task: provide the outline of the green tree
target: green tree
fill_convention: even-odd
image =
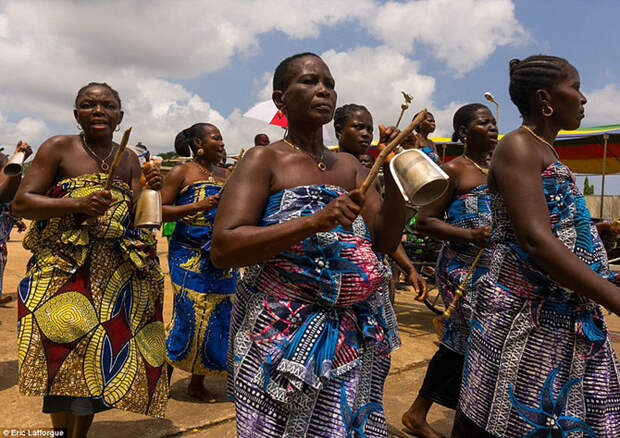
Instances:
[[[589,185],[589,180],[587,176],[586,175],[584,182],[584,187],[583,191],[584,195],[593,195],[594,193],[594,186],[590,184]]]

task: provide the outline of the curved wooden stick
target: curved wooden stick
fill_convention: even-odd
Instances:
[[[396,138],[392,140],[378,156],[374,164],[366,178],[360,187],[361,192],[365,194],[374,181],[380,169],[390,152],[397,146],[426,118],[427,110],[423,109],[404,130],[400,132]]]
[[[113,182],[115,172],[117,168],[120,163],[123,153],[127,145],[130,133],[131,133],[132,128],[130,125],[124,132],[118,149],[116,153],[112,164],[110,167],[105,184],[104,190],[110,190]]]
[[[465,277],[458,287],[454,297],[448,308],[444,312],[441,316],[445,319],[450,318],[451,314],[455,309],[456,305],[462,296],[464,288],[466,284],[469,280],[481,256],[485,250],[483,247],[476,256]]]

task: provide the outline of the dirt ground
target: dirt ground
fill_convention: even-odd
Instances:
[[[218,402],[214,404],[204,404],[187,396],[186,391],[190,374],[176,370],[172,377],[171,394],[165,419],[157,419],[118,410],[111,410],[96,415],[89,437],[162,437],[188,435],[195,437],[212,437],[223,438],[235,436],[234,417],[234,407],[226,398],[224,377],[209,377],[206,381],[208,388],[216,394]],[[399,418],[415,397],[424,377],[426,365],[438,347],[432,327],[433,314],[423,305],[414,301],[412,292],[408,290],[398,290],[395,305],[403,347],[393,353],[390,374],[385,384],[384,401],[390,436],[411,436],[404,431]],[[2,411],[0,422],[0,432],[5,436],[17,436],[24,431],[50,427],[49,417],[41,413],[42,398],[28,397],[18,395],[17,384],[16,320],[16,292],[18,283],[22,279],[30,254],[22,248],[21,239],[24,235],[13,231],[12,240],[8,242],[8,261],[4,276],[4,292],[14,297],[13,301],[0,308],[0,404]],[[440,406],[433,406],[429,415],[429,423],[439,431],[449,437],[454,412]],[[609,315],[608,322],[616,349],[620,348],[620,319]],[[172,291],[168,276],[165,285],[165,298],[164,321],[170,320]],[[166,239],[160,239],[158,251],[164,272],[168,273]]]

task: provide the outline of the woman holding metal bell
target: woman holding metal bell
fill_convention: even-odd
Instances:
[[[7,248],[6,244],[9,239],[13,226],[16,222],[16,220],[12,214],[10,204],[16,193],[22,178],[22,174],[21,170],[23,162],[32,154],[32,149],[27,143],[20,140],[17,145],[12,160],[4,154],[0,152],[0,304],[4,304],[13,300],[10,295],[2,295],[3,276],[7,258]],[[6,170],[12,163],[19,164],[19,172],[7,172]],[[18,227],[26,227],[19,221],[17,221]]]
[[[443,165],[443,169],[450,177],[449,189],[438,200],[422,208],[415,227],[420,231],[444,241],[437,263],[436,272],[437,287],[447,308],[453,300],[458,288],[463,287],[463,296],[457,303],[449,318],[443,321],[439,349],[429,363],[424,381],[417,397],[407,412],[403,413],[402,422],[407,428],[418,435],[426,437],[436,437],[441,436],[427,423],[426,416],[433,403],[438,403],[453,410],[457,408],[464,358],[466,352],[471,314],[471,303],[477,279],[488,271],[489,251],[485,251],[468,278],[468,272],[481,248],[487,247],[491,221],[488,190],[486,183],[488,170],[487,157],[497,143],[498,132],[495,118],[486,106],[479,104],[471,104],[461,107],[455,114],[453,120],[454,133],[453,141],[462,141],[464,145],[463,155]]]
[[[169,243],[169,260],[171,280],[174,292],[174,306],[172,320],[166,342],[169,373],[176,367],[192,373],[188,394],[193,397],[209,403],[216,402],[215,398],[203,385],[204,376],[213,373],[223,373],[226,369],[226,354],[228,345],[231,309],[237,278],[237,269],[219,269],[213,266],[209,257],[214,221],[222,188],[228,176],[226,169],[218,165],[223,155],[224,145],[221,134],[217,127],[208,123],[196,123],[178,134],[175,140],[175,151],[182,156],[193,156],[192,160],[174,167],[168,174],[162,189],[163,219],[168,222],[177,222]]]
[[[51,414],[53,427],[68,429],[68,436],[86,436],[95,413],[112,407],[159,417],[164,416],[168,395],[168,382],[165,366],[164,328],[162,320],[163,276],[156,257],[156,241],[151,232],[133,228],[133,206],[139,195],[141,170],[136,154],[124,150],[115,174],[108,174],[119,146],[113,140],[113,134],[123,117],[119,94],[106,83],[90,83],[77,92],[74,115],[83,132],[79,135],[62,135],[51,137],[41,145],[17,193],[13,206],[16,214],[34,221],[23,241],[25,247],[33,253],[26,275],[19,285],[18,375],[20,392],[26,395],[43,396],[43,412]],[[162,183],[159,171],[154,167],[145,174],[147,187],[159,189]],[[113,178],[111,190],[102,190],[109,178]]]
[[[357,158],[364,167],[371,167],[373,163],[369,166],[364,165],[362,158],[370,144],[373,136],[373,120],[371,115],[367,108],[361,105],[353,104],[346,104],[336,109],[334,119],[334,127],[340,151],[349,153]],[[395,252],[391,254],[391,258],[398,264],[405,274],[409,283],[412,287],[417,296],[417,300],[422,301],[425,297],[427,293],[427,286],[423,278],[421,277],[408,257],[402,245],[403,244],[399,244]],[[397,274],[390,276],[390,293],[393,293],[396,286],[396,279],[400,276],[400,272],[396,270]]]
[[[336,101],[335,82],[326,64],[316,54],[302,53],[283,60],[274,73],[272,98],[290,124],[285,138],[270,145],[249,150],[228,183],[217,213],[211,257],[217,267],[251,266],[239,282],[233,312],[229,352],[229,393],[235,399],[237,432],[240,437],[322,436],[345,437],[355,432],[369,436],[388,436],[382,401],[383,384],[389,368],[389,354],[398,341],[397,335],[386,326],[384,302],[381,291],[386,273],[375,252],[392,253],[398,244],[404,224],[404,202],[386,167],[386,196],[383,202],[372,187],[364,196],[359,188],[367,172],[352,155],[332,153],[323,145],[322,126],[332,120]],[[396,130],[386,129],[381,136],[383,141],[396,136]]]

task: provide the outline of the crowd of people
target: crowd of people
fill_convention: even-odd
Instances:
[[[227,374],[228,394],[235,404],[237,433],[241,437],[387,437],[383,390],[392,351],[402,345],[390,295],[396,265],[404,272],[418,300],[423,300],[429,290],[401,245],[407,207],[386,162],[381,177],[365,194],[360,188],[376,158],[368,152],[373,136],[373,117],[364,105],[350,103],[337,108],[336,83],[326,63],[314,53],[300,53],[284,59],[274,71],[272,100],[289,122],[284,138],[272,142],[262,133],[236,166],[227,169],[223,136],[215,124],[199,122],[180,132],[173,141],[177,154],[188,160],[173,167],[164,179],[157,166],[141,166],[134,151],[124,150],[109,190],[104,188],[119,145],[112,138],[124,116],[119,94],[106,83],[91,83],[78,90],[73,111],[81,133],[51,137],[40,146],[25,176],[0,173],[0,275],[6,259],[6,240],[16,216],[32,221],[22,243],[33,254],[18,289],[18,381],[21,394],[43,397],[43,412],[50,414],[53,427],[65,429],[70,437],[85,437],[96,413],[113,408],[159,417],[164,415],[174,368],[192,373],[187,394],[209,404],[216,399],[204,383],[205,374]],[[403,426],[420,437],[439,437],[425,418],[434,402],[456,411],[452,437],[620,437],[620,386],[618,361],[609,339],[602,308],[620,314],[619,277],[610,272],[604,245],[617,238],[612,223],[593,224],[571,171],[561,163],[552,143],[560,129],[576,129],[584,115],[585,100],[576,68],[562,58],[539,55],[509,62],[510,94],[524,121],[498,143],[497,122],[488,107],[474,102],[458,109],[453,117],[454,140],[464,144],[463,155],[444,164],[429,136],[436,128],[430,112],[401,146],[420,149],[449,175],[448,188],[438,199],[417,210],[416,230],[444,241],[436,267],[437,286],[446,306],[454,302],[456,308],[443,322],[439,348],[430,361],[419,393],[402,418]],[[164,278],[157,256],[154,230],[134,226],[135,203],[144,188],[160,190],[169,243],[168,259],[174,296],[172,320],[166,326],[162,318]],[[339,151],[325,147],[322,127],[333,120]],[[398,128],[379,125],[379,150],[399,134]],[[16,150],[30,156],[30,146],[19,141]]]

